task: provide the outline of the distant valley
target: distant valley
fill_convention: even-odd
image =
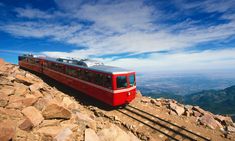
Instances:
[[[233,86],[232,86],[222,90],[207,90],[192,94],[184,96],[183,98],[183,102],[186,104],[198,105],[199,106],[214,113],[225,114],[235,114],[235,85]]]
[[[138,89],[140,89],[143,93],[147,94],[152,93],[169,94],[182,95],[186,95],[198,92],[205,90],[218,90],[222,89],[235,85],[235,71],[233,72],[227,72],[221,73],[222,72],[193,73],[165,73],[153,74],[149,74],[139,75],[137,72],[137,83]]]
[[[196,74],[192,75],[178,75],[166,76],[166,75],[151,77],[154,79],[148,79],[144,77],[140,82],[138,88],[141,91],[143,95],[155,98],[159,98],[161,97],[165,98],[174,99],[184,104],[197,105],[203,108],[216,114],[232,114],[235,121],[234,113],[235,114],[235,77],[219,77],[220,75],[215,76]]]

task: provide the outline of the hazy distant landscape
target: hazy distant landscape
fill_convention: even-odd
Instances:
[[[168,74],[150,74],[147,76],[141,75],[137,76],[138,88],[143,95],[148,96],[155,98],[161,98],[159,97],[174,99],[184,104],[197,105],[207,110],[217,114],[228,114],[235,115],[235,76],[233,72],[226,72],[224,73],[215,72],[211,73],[188,73],[184,74],[180,73]],[[232,119],[235,119],[234,115]]]
[[[210,89],[217,90],[222,89],[235,85],[235,73],[232,71],[229,71],[225,72],[215,72],[193,73],[166,73],[150,74],[140,75],[142,74],[137,74],[137,85],[139,90],[141,90],[144,95],[148,95],[151,93],[151,97],[155,97],[154,94],[161,94],[168,93],[178,95],[185,95],[195,93],[204,90],[212,90]]]

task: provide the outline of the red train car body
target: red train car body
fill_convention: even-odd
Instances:
[[[19,66],[48,76],[53,79],[84,93],[109,105],[113,106],[117,106],[127,104],[131,102],[135,98],[136,94],[136,79],[134,71],[130,71],[120,68],[111,66],[107,66],[87,59],[80,60],[70,59],[57,58],[41,57],[36,57],[32,55],[23,55],[19,57]]]

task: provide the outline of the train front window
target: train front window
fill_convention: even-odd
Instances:
[[[129,76],[129,78],[130,86],[134,86],[135,84],[135,75],[133,74]]]
[[[117,86],[117,88],[126,88],[127,86],[127,80],[126,76],[117,76],[116,80]]]
[[[21,56],[17,57],[19,58],[19,61],[26,61],[26,57]]]

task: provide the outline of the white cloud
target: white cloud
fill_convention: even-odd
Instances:
[[[94,55],[113,54],[127,52],[138,53],[167,50],[173,50],[190,47],[197,45],[198,43],[229,38],[235,34],[235,27],[234,20],[226,24],[207,27],[199,26],[186,26],[189,22],[182,23],[174,25],[169,25],[167,28],[158,24],[154,24],[151,22],[159,19],[155,17],[157,10],[150,6],[144,5],[143,1],[119,1],[111,3],[103,2],[94,4],[90,3],[85,3],[80,1],[78,4],[69,4],[65,9],[69,13],[65,13],[73,18],[84,19],[94,22],[94,24],[83,28],[81,24],[74,23],[70,25],[62,25],[52,21],[37,21],[25,22],[11,23],[1,26],[0,29],[17,36],[42,38],[44,37],[48,37],[54,40],[65,42],[79,46],[86,46],[88,50],[79,50],[71,52],[71,55],[77,53],[77,55],[81,54],[85,56]],[[39,18],[46,17],[44,18],[56,17],[56,14],[52,15],[37,9],[25,8],[26,9],[18,8],[18,14],[23,17],[34,18]],[[175,29],[180,31],[178,33],[174,33]],[[76,1],[72,1],[72,3],[76,3]],[[74,7],[75,10],[71,11]]]
[[[103,61],[107,64],[118,66],[135,70],[138,72],[159,72],[166,71],[164,72],[182,71],[199,70],[197,71],[210,70],[218,70],[235,69],[235,49],[226,49],[222,50],[209,50],[201,52],[179,52],[171,54],[161,54],[157,53],[153,54],[148,58],[143,59],[141,58],[129,58],[121,59],[113,61],[108,59]]]
[[[2,30],[16,36],[23,37],[28,37],[39,38],[50,37],[55,40],[64,41],[65,41],[75,33],[76,31],[81,29],[82,27],[83,26],[78,24],[74,25],[69,25],[53,24],[42,22],[17,22],[15,23],[9,24],[0,26],[0,30]]]
[[[143,1],[126,1],[124,2],[115,3],[109,4],[95,4],[97,5],[87,4],[83,5],[80,10],[77,11],[77,16],[81,18],[84,18],[88,20],[94,21],[96,26],[100,28],[102,28],[119,32],[133,31],[137,30],[141,30],[145,29],[150,30],[155,27],[151,25],[151,22],[157,18],[152,18],[154,9],[152,7],[144,5]]]
[[[20,51],[10,50],[6,50],[0,49],[0,54],[2,52],[7,53],[20,54],[25,54],[29,53],[29,52],[24,51]],[[32,53],[31,51],[30,54],[31,53]]]
[[[48,19],[53,17],[53,15],[51,15],[38,9],[35,9],[28,7],[24,8],[17,8],[16,7],[15,12],[17,12],[17,16],[20,17],[22,17],[32,19],[39,19],[37,18],[42,19]]]
[[[231,12],[231,10],[234,10],[234,4],[235,4],[234,0],[224,0],[226,1],[217,0],[209,1],[211,0],[197,1],[190,1],[190,2],[186,0],[178,0],[176,1],[175,2],[175,6],[176,6],[183,11],[186,10],[199,10],[209,12]]]
[[[234,6],[235,2],[232,0],[220,1],[222,0],[218,0],[214,1],[207,1],[201,6],[208,12],[230,12],[230,10],[234,10]]]

